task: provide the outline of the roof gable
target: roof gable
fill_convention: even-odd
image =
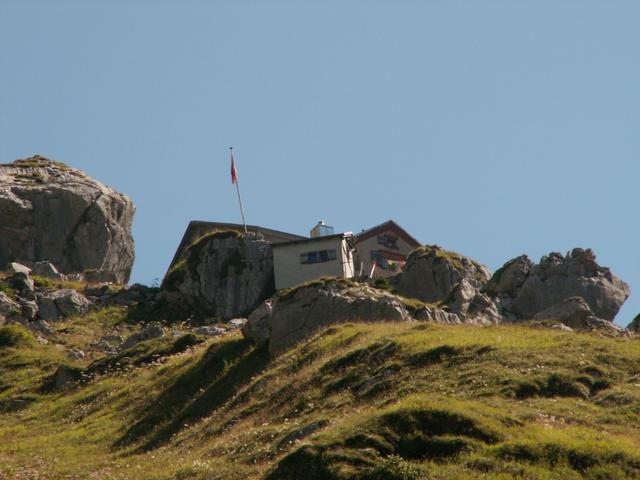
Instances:
[[[356,242],[360,242],[378,235],[385,232],[391,231],[400,238],[401,238],[413,248],[416,248],[423,245],[413,237],[405,230],[392,220],[388,220],[388,221],[368,229],[355,235]]]

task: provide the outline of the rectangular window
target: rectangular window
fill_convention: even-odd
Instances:
[[[330,249],[326,250],[315,251],[304,253],[300,255],[300,264],[307,264],[322,263],[332,261],[337,259],[337,253],[336,249]]]
[[[398,249],[397,242],[398,238],[391,235],[386,234],[382,234],[377,236],[377,240],[378,244],[385,246],[386,248],[393,249]]]

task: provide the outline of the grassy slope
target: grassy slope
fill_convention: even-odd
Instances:
[[[38,389],[61,362],[85,368],[89,361],[72,363],[54,346],[17,339],[0,349],[0,478],[95,478],[167,480],[268,478],[273,479],[447,479],[452,478],[603,479],[640,478],[640,341],[521,327],[485,327],[392,323],[335,326],[273,361],[236,335],[195,345],[184,352],[167,356],[173,339],[151,341],[119,359],[112,369],[69,391],[45,393]],[[68,345],[82,344],[81,336],[88,336],[88,321],[112,328],[120,311],[112,310],[72,328],[66,324]],[[16,397],[34,400],[21,409],[11,403]]]

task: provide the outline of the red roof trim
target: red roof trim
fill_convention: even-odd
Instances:
[[[392,231],[409,244],[413,249],[423,245],[419,242],[395,222],[392,220],[388,220],[388,221],[364,231],[355,235],[356,242],[364,241],[386,231]]]

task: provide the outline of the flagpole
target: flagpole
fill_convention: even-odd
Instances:
[[[249,233],[248,232],[246,223],[245,218],[244,211],[239,188],[239,184],[236,172],[235,178],[235,182],[239,204],[245,234]],[[232,164],[232,167],[235,168],[235,164],[233,156],[233,152],[232,147],[229,147]]]

